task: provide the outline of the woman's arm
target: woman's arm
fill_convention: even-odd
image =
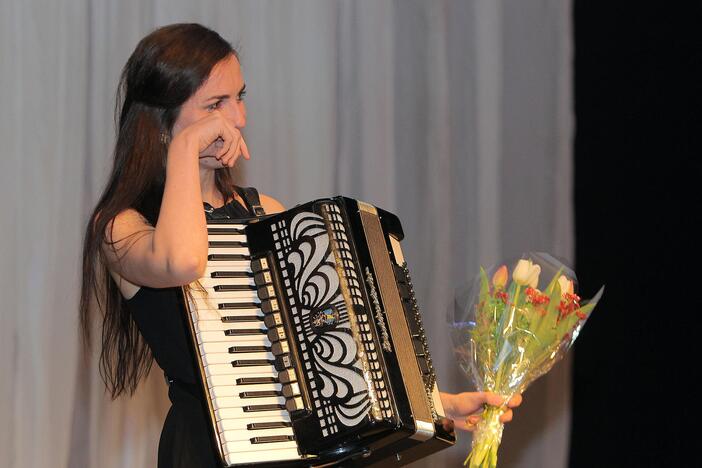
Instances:
[[[105,243],[103,247],[111,273],[136,285],[154,287],[167,287],[187,284],[202,276],[206,264],[207,248],[207,236],[200,184],[199,153],[218,138],[224,139],[224,153],[217,157],[226,165],[231,165],[242,152],[249,157],[239,131],[216,111],[179,132],[169,146],[164,193],[156,226],[150,226],[144,218],[133,209],[125,210],[114,218],[113,222],[108,224]]]

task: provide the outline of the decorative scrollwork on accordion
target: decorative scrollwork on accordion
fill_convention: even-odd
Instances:
[[[322,425],[323,436],[340,432],[339,424],[353,428],[365,419],[372,403],[368,391],[368,383],[364,377],[362,364],[358,356],[358,346],[353,336],[346,303],[344,299],[329,235],[323,217],[309,212],[298,213],[291,221],[289,233],[284,221],[279,223],[276,230],[280,240],[285,240],[277,250],[279,263],[285,267],[286,287],[295,329],[302,353],[303,366],[312,387],[313,404]]]

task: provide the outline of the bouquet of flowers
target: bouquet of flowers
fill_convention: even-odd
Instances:
[[[589,301],[585,302],[577,295],[575,273],[550,255],[542,253],[527,253],[512,263],[511,274],[506,264],[487,270],[481,268],[479,276],[472,286],[457,298],[455,315],[451,325],[454,350],[461,368],[474,382],[478,390],[493,392],[503,397],[506,403],[513,395],[523,392],[531,382],[548,372],[556,362],[560,360],[575,341],[582,327],[602,295],[603,288]],[[503,424],[498,420],[507,407],[486,406],[473,435],[472,450],[463,464],[473,468],[495,467],[497,463],[497,451],[502,438]],[[547,283],[539,280],[544,277],[550,278]]]

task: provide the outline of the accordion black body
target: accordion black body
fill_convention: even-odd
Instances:
[[[357,200],[341,197],[313,201],[276,215],[248,220],[219,220],[208,223],[210,249],[205,277],[184,290],[185,314],[203,387],[214,445],[224,466],[264,465],[323,466],[403,465],[454,444],[453,423],[444,417],[428,347],[409,274],[399,243],[404,236],[397,216]]]

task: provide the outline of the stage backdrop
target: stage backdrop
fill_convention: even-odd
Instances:
[[[243,180],[289,205],[339,193],[369,201],[399,214],[406,234],[405,251],[411,265],[442,388],[453,391],[471,388],[454,365],[445,318],[456,285],[469,279],[479,266],[528,249],[544,249],[569,259],[572,255],[571,151],[572,129],[571,66],[571,4],[560,0],[388,1],[330,2],[319,1],[61,0],[4,0],[0,5],[0,185],[2,230],[0,234],[2,313],[0,320],[0,450],[3,467],[154,467],[159,431],[168,405],[161,373],[156,369],[133,398],[109,402],[97,374],[95,355],[81,353],[77,324],[80,246],[83,227],[107,174],[113,140],[112,110],[119,71],[140,38],[157,26],[175,22],[200,22],[216,29],[239,48],[249,93],[247,138],[253,159],[241,165]],[[565,467],[569,429],[569,367],[566,361],[530,390],[507,430],[501,454],[501,467]],[[423,462],[423,466],[459,465],[471,438],[462,433],[456,448]]]

